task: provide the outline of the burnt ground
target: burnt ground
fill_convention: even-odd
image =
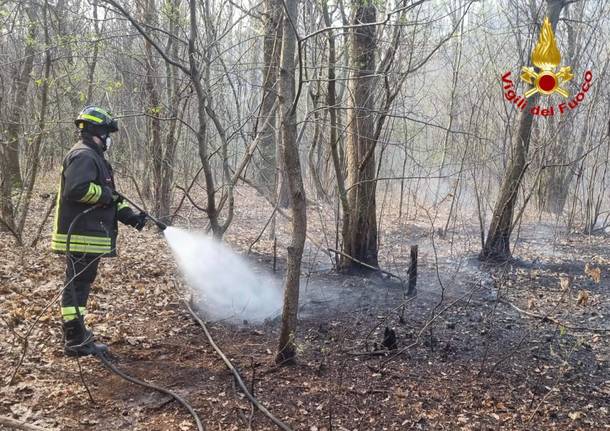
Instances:
[[[385,223],[382,238],[382,267],[405,277],[410,243],[420,246],[418,296],[405,299],[401,285],[387,278],[338,275],[330,270],[331,259],[309,242],[303,266],[302,300],[298,336],[298,364],[279,368],[273,362],[279,330],[277,318],[260,325],[208,324],[214,339],[240,371],[257,398],[280,419],[296,430],[609,430],[610,383],[608,334],[610,309],[609,237],[567,233],[552,225],[533,221],[523,227],[514,253],[520,260],[501,267],[484,267],[477,262],[478,232],[469,225],[459,226],[441,239],[424,219]],[[72,430],[195,430],[189,415],[171,399],[127,382],[110,373],[94,358],[81,358],[82,376],[95,401],[89,398],[80,377],[77,361],[63,357],[56,306],[45,312],[29,339],[29,350],[12,386],[6,384],[22,352],[20,337],[57,292],[63,273],[63,259],[48,253],[45,240],[35,248],[14,249],[9,237],[0,233],[0,321],[1,387],[0,413],[51,429]],[[93,293],[89,321],[101,339],[110,344],[119,368],[131,374],[169,388],[188,399],[202,417],[208,430],[277,429],[260,412],[254,412],[234,383],[232,377],[186,309],[174,284],[176,269],[162,237],[150,229],[139,236],[124,228],[121,237],[122,258],[104,260]],[[263,203],[239,214],[226,241],[243,254],[267,220]],[[272,244],[264,236],[248,257],[260,267],[270,268]],[[386,326],[397,331],[398,351],[377,353]],[[318,214],[312,213],[310,235],[322,244],[335,234],[322,235],[326,224],[316,221]],[[278,272],[282,271],[287,226],[281,222]],[[591,270],[585,271],[586,265],[601,271],[599,281]],[[560,277],[572,277],[571,285],[561,284]]]

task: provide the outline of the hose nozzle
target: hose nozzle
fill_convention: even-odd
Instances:
[[[168,226],[165,224],[153,218],[147,213],[145,213],[147,217],[151,219],[157,226],[161,231],[164,231]]]
[[[121,193],[115,190],[115,193],[135,208],[141,212],[145,214],[145,216],[154,222],[161,231],[164,231],[168,226],[145,211],[131,200]]]

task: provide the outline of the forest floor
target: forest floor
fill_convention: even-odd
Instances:
[[[279,368],[273,364],[279,329],[277,318],[261,325],[209,323],[212,337],[239,370],[259,401],[294,430],[609,430],[610,241],[607,235],[592,236],[563,232],[551,222],[527,221],[521,228],[513,253],[520,259],[501,267],[486,267],[478,263],[479,235],[477,227],[466,223],[456,225],[441,239],[428,214],[397,216],[391,207],[382,217],[381,266],[406,278],[410,244],[419,245],[418,295],[405,300],[402,286],[387,278],[340,275],[332,271],[332,259],[321,250],[334,245],[332,210],[309,206],[310,236],[322,249],[309,240],[303,262],[302,302],[298,334],[298,364]],[[46,310],[28,338],[28,350],[11,386],[7,385],[23,351],[22,339],[37,315],[57,295],[63,279],[64,259],[48,252],[49,226],[36,247],[16,248],[8,234],[0,234],[0,372],[2,376],[0,414],[55,430],[195,430],[191,417],[172,399],[119,379],[94,358],[81,358],[82,377],[93,397],[91,401],[82,382],[77,361],[63,356],[57,304]],[[149,227],[140,234],[124,227],[119,238],[120,258],[103,260],[93,291],[88,320],[100,339],[109,344],[120,369],[183,395],[200,414],[208,430],[277,429],[264,415],[252,408],[190,314],[174,284],[178,272],[164,238]],[[261,267],[272,268],[272,244],[266,233],[247,255],[247,250],[268,219],[272,208],[247,188],[237,198],[250,203],[240,207],[226,238],[229,245]],[[283,273],[283,256],[288,239],[287,223],[278,217],[278,274]],[[398,350],[373,352],[382,341],[385,327],[396,330]],[[31,226],[38,226],[49,200],[36,199]],[[182,213],[193,226],[202,226],[203,218],[186,209]]]

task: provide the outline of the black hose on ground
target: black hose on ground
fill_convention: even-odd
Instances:
[[[137,378],[126,374],[120,370],[106,358],[103,352],[96,348],[95,347],[96,355],[108,369],[123,379],[146,388],[152,389],[172,397],[186,409],[187,409],[195,421],[197,426],[198,431],[204,431],[205,429],[198,415],[191,405],[182,397],[172,391],[156,385],[154,384],[148,383]]]
[[[198,431],[206,431],[197,413],[191,405],[183,398],[174,392],[157,385],[149,383],[127,374],[118,369],[116,366],[109,361],[104,352],[97,347],[92,338],[89,342],[93,347],[95,354],[100,360],[104,366],[117,375],[127,381],[149,389],[151,389],[170,396],[185,408],[193,418],[196,424]],[[73,264],[73,256],[70,249],[70,244],[72,232],[77,223],[80,218],[96,209],[96,206],[91,206],[80,213],[74,218],[69,226],[66,237],[66,247],[67,265]],[[82,326],[83,332],[85,331],[84,319],[80,312],[76,299],[76,294],[73,282],[69,285],[75,306],[77,317]]]
[[[187,301],[183,302],[195,320],[202,328],[209,342],[228,368],[232,373],[235,380],[251,403],[255,407],[269,418],[279,428],[284,431],[294,431],[290,427],[275,416],[256,399],[248,389],[241,376],[237,370],[221,349],[217,345],[211,335],[205,323],[195,312]]]

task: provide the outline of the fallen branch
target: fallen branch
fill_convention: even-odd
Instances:
[[[391,352],[387,350],[376,350],[374,351],[368,351],[350,352],[346,352],[346,354],[351,356],[368,357],[383,356],[387,356]]]
[[[394,278],[398,279],[404,287],[404,280],[399,276],[395,274],[377,267],[368,264],[340,251],[328,247],[328,251],[342,256],[347,258],[358,264],[367,268]]]
[[[499,302],[503,303],[511,307],[521,314],[540,320],[543,322],[548,322],[553,323],[567,329],[575,331],[586,331],[599,333],[603,333],[610,332],[610,328],[595,328],[578,326],[574,326],[566,324],[553,317],[546,315],[546,316],[527,311],[520,308],[514,304],[508,301],[503,299],[499,299]]]
[[[184,302],[187,308],[195,320],[202,328],[208,340],[216,352],[224,362],[227,367],[232,373],[237,383],[243,392],[253,405],[281,429],[285,431],[293,431],[290,427],[277,418],[262,405],[258,401],[251,393],[242,379],[240,375],[231,362],[226,356],[221,349],[217,346],[208,330],[206,324],[201,319],[193,310],[187,300]]]
[[[44,428],[26,423],[22,421],[13,419],[8,417],[0,416],[0,425],[5,426],[10,428],[8,429],[15,429],[29,431],[48,431],[48,428]]]

